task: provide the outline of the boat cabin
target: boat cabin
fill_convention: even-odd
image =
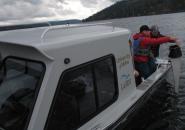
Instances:
[[[118,125],[126,120],[130,113],[136,108],[132,107],[139,103],[138,100],[144,98],[146,92],[155,90],[151,87],[172,69],[169,61],[165,62],[165,65],[159,68],[158,71],[145,81],[138,87],[136,87],[133,71],[133,67],[132,58],[128,41],[130,30],[126,29],[102,25],[76,25],[74,26],[61,26],[45,27],[4,31],[0,32],[0,52],[1,58],[0,81],[0,130],[88,130],[92,130],[115,129]]]

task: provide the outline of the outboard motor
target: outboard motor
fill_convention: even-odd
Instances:
[[[169,51],[170,49],[169,57],[171,61],[173,69],[175,84],[175,92],[178,93],[179,89],[179,80],[180,76],[181,64],[181,59],[182,55],[181,48],[177,45],[172,45],[171,47],[170,45]]]

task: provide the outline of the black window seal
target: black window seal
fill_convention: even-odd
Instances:
[[[95,101],[96,107],[96,111],[98,111],[99,107],[100,103],[99,105],[99,98],[97,84],[96,79],[97,81],[95,71],[94,62],[92,66],[91,64],[92,77],[93,79],[94,91]]]
[[[42,70],[41,76],[35,88],[35,96],[33,100],[33,105],[30,112],[29,113],[26,124],[25,123],[25,128],[22,130],[27,130],[32,116],[36,102],[38,97],[42,82],[43,82],[44,77],[46,70],[46,65],[44,64],[45,63],[37,60],[36,60],[24,58],[15,56],[8,56],[4,58],[2,63],[0,67],[0,70],[4,64],[5,64],[6,60],[11,58],[14,59],[25,61],[36,63],[40,63],[43,67],[43,72]]]
[[[113,54],[109,54],[109,55],[104,56],[93,60],[79,65],[73,67],[63,71],[59,79],[59,81],[56,89],[55,92],[50,108],[45,125],[44,130],[47,130],[49,124],[50,118],[51,118],[55,103],[56,103],[57,97],[63,87],[60,87],[61,85],[65,74],[71,71],[77,70],[77,69],[85,67],[89,65],[92,67],[93,67],[94,64],[98,62],[102,61],[106,59],[111,58],[113,66],[114,74],[114,81],[115,95],[110,102],[107,103],[100,108],[96,108],[96,112],[92,114],[84,120],[81,122],[79,124],[75,129],[77,129],[83,125],[94,117],[107,108],[112,104],[118,99],[119,93],[118,80],[117,73],[116,60],[114,55]],[[92,72],[92,68],[91,69]]]

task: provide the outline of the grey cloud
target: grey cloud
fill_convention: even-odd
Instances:
[[[58,7],[56,3],[59,2],[62,4],[67,4],[65,1],[65,0],[28,0],[1,0],[0,3],[1,8],[0,9],[0,21],[15,20],[21,20],[34,18],[41,17],[53,17],[58,14],[66,15],[69,14],[73,14],[76,13],[70,10],[64,9],[62,6]]]
[[[89,7],[89,8],[93,7],[97,5],[99,0],[80,0],[83,6],[85,7]],[[120,1],[122,0],[106,0],[114,3]]]
[[[13,21],[20,20],[18,21],[24,20],[40,18],[48,18],[60,16],[66,18],[64,17],[68,15],[73,16],[80,12],[75,12],[66,7],[66,6],[69,2],[69,0],[4,0],[0,0],[0,7],[1,5],[0,12],[0,20],[1,24],[3,21]],[[96,0],[75,0],[73,1],[80,1],[83,6],[87,8],[92,8],[96,10],[96,7],[100,1]],[[106,0],[109,1],[118,1],[116,0]],[[70,0],[72,2],[73,0]]]
[[[2,21],[9,20],[13,20],[17,19],[19,20],[29,18],[39,17],[44,16],[42,17],[50,16],[53,14],[47,10],[47,9],[42,6],[42,1],[32,0],[26,0],[28,1],[21,0],[15,1],[7,0],[3,0],[5,1],[1,1],[0,4],[1,8],[0,9],[0,20]]]
[[[80,0],[83,6],[88,7],[92,7],[96,5],[98,3],[97,0]]]
[[[50,5],[48,7],[53,10],[54,10],[56,14],[65,15],[69,15],[77,13],[75,12],[74,12],[71,10],[65,8],[64,9],[65,5],[69,4],[67,2],[67,0],[49,0],[51,1],[47,4]],[[57,5],[56,3],[60,3],[62,5]]]
[[[61,3],[67,4],[67,1],[66,3],[67,0],[57,0]]]
[[[27,1],[23,0],[12,0],[14,1],[10,0],[1,0],[0,3],[0,5],[4,5],[2,6],[7,5],[16,5],[14,4],[22,2],[25,3],[30,3],[34,5],[37,5],[42,3],[42,0],[25,0]]]
[[[58,9],[55,11],[59,14],[64,15],[69,15],[77,13],[73,11],[68,9]]]

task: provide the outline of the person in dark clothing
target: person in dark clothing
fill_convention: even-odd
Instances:
[[[157,25],[152,25],[150,29],[151,31],[151,38],[156,38],[163,37],[165,36],[161,34]],[[160,45],[152,45],[151,48],[152,52],[154,57],[159,57],[159,53]]]

